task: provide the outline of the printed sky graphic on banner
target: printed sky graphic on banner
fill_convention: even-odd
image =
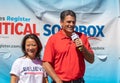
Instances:
[[[120,49],[119,31],[120,23],[120,14],[119,16],[120,9],[120,5],[119,0],[66,0],[62,1],[58,0],[53,0],[49,1],[45,0],[13,0],[12,2],[9,0],[0,0],[0,62],[1,60],[0,67],[0,82],[3,83],[10,83],[10,74],[9,74],[11,67],[12,63],[19,57],[23,55],[22,51],[21,50],[21,43],[22,39],[26,34],[31,33],[35,33],[39,37],[42,42],[43,47],[45,47],[48,38],[55,33],[60,30],[59,17],[60,12],[66,9],[71,9],[75,11],[77,15],[77,22],[75,27],[75,31],[84,33],[85,34],[89,37],[90,44],[94,51],[95,55],[95,62],[92,64],[88,64],[90,63],[86,62],[86,70],[84,78],[86,82],[87,83],[119,83],[120,79],[120,73],[119,75],[120,65],[120,53],[118,49]],[[43,55],[44,49],[43,49],[41,54]]]

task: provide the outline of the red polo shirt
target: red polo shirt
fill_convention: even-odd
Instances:
[[[81,77],[83,77],[85,70],[85,66],[84,57],[82,53],[83,52],[81,52],[76,48],[75,44],[72,40],[72,39],[68,37],[64,34],[63,33],[61,29],[59,32],[53,35],[49,38],[45,48],[43,59],[43,61],[45,61],[50,62],[54,69],[56,73],[62,80],[67,81],[68,81],[80,78]],[[77,33],[80,37],[83,43],[87,49],[91,52],[93,52],[92,49],[91,49],[87,39],[87,38],[88,37],[83,34]]]

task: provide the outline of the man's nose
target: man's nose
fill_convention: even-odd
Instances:
[[[70,25],[74,25],[74,22],[70,22]]]

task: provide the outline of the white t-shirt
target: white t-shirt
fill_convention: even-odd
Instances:
[[[46,73],[42,66],[40,65],[42,64],[41,60],[36,60],[38,59],[32,60],[30,59],[25,57],[21,57],[21,58],[16,59],[12,66],[10,73],[11,74],[13,74],[19,77],[18,83],[43,83],[43,77],[46,77]]]

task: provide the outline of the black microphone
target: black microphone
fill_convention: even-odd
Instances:
[[[73,31],[71,38],[74,42],[76,40],[80,41],[81,41],[81,40],[78,35],[74,32]],[[81,52],[82,50],[82,46],[78,46],[78,48]]]

